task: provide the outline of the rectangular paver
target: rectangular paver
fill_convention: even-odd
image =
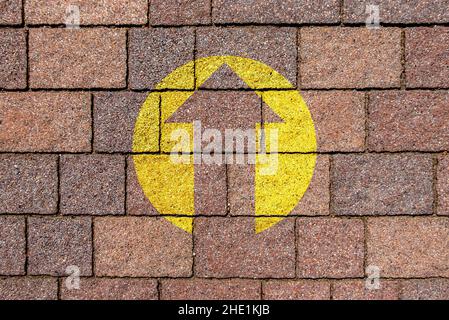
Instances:
[[[26,249],[25,230],[25,219],[21,217],[14,217],[0,216],[0,275],[21,275],[25,274]]]
[[[297,267],[297,275],[302,278],[333,278],[356,277],[363,275],[364,242],[364,228],[363,221],[359,219],[319,218],[298,218],[296,230],[297,236],[297,250],[298,254]]]
[[[28,218],[28,273],[34,275],[41,275],[66,276],[71,275],[67,271],[73,272],[68,267],[79,269],[79,275],[85,275],[87,276],[92,274],[92,241],[91,218],[49,217],[41,218]]]
[[[39,29],[30,29],[29,40],[30,86],[36,88],[124,88],[126,84],[126,31],[122,29],[93,28],[76,30],[62,29]]]
[[[5,300],[57,300],[58,282],[57,278],[51,278],[47,277],[43,278],[31,277],[13,277],[9,278],[4,278],[0,279],[0,299]]]
[[[263,299],[268,300],[330,300],[330,283],[326,281],[298,280],[271,280],[263,283]]]
[[[119,1],[111,0],[104,0],[100,1],[92,0],[52,0],[48,1],[30,0],[25,1],[25,18],[27,24],[64,24],[67,20],[71,21],[70,17],[73,15],[67,13],[72,5],[79,8],[79,17],[81,25],[142,25],[147,22],[148,0],[123,0]]]
[[[368,264],[380,267],[381,276],[390,277],[447,277],[449,274],[449,253],[447,249],[449,245],[449,222],[448,218],[426,217],[403,218],[389,218],[369,219],[368,225],[367,254]]]
[[[11,152],[89,152],[91,148],[91,118],[90,97],[88,93],[57,92],[49,93],[45,92],[19,93],[0,93],[0,112],[2,116],[0,130],[0,150]]]
[[[331,177],[332,191],[331,210],[339,215],[418,215],[433,214],[433,186],[432,159],[430,155],[418,154],[367,154],[363,155],[334,155]]]
[[[379,287],[377,288],[370,286],[366,287],[366,280],[343,280],[335,281],[333,285],[333,299],[336,300],[398,300],[400,297],[401,284],[400,281],[393,281],[381,279],[379,281]]]
[[[108,218],[95,219],[94,229],[95,257],[95,274],[101,276],[160,277],[189,277],[192,272],[192,236],[162,218],[145,217]]]
[[[154,279],[136,279],[106,278],[80,278],[79,289],[70,289],[65,285],[65,281],[61,281],[61,299],[64,300],[156,300],[158,296],[157,287],[157,281]]]
[[[401,60],[401,31],[397,28],[384,28],[374,32],[366,28],[351,28],[331,27],[319,28],[315,27],[302,29],[300,33],[300,65],[299,69],[302,88],[392,88],[399,87],[402,69]]]
[[[0,25],[17,25],[22,23],[22,0],[4,0],[0,2]]]
[[[211,23],[211,0],[152,0],[150,7],[150,24],[153,25],[203,25]]]
[[[260,300],[260,290],[261,286],[259,281],[253,280],[227,279],[223,280],[211,279],[173,279],[169,280],[162,280],[161,287],[161,299],[164,300]]]
[[[22,155],[4,154],[0,156],[0,189],[0,212],[5,213],[26,213],[47,214],[56,213],[58,196],[57,191],[58,180],[57,173],[57,157],[52,155]]]
[[[448,189],[449,183],[449,156],[446,155],[438,157],[437,182],[438,206],[437,209],[438,214],[445,215],[449,215],[449,187]]]
[[[0,61],[0,89],[24,89],[27,85],[27,67],[26,44],[26,35],[23,30],[7,29],[2,29],[0,32],[0,55],[2,58]]]

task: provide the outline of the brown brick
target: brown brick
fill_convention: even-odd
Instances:
[[[0,55],[3,59],[0,59],[0,88],[9,89],[22,89],[27,87],[26,71],[27,67],[26,46],[26,39],[25,32],[21,30],[5,29],[0,31]]]
[[[123,156],[113,155],[66,155],[61,157],[61,212],[64,214],[92,214],[96,215],[111,214],[124,214],[125,183],[124,174],[124,169],[125,165]]]
[[[9,278],[0,279],[0,300],[57,300],[57,278],[13,277]]]
[[[0,25],[14,25],[21,24],[22,22],[22,1],[20,0],[0,0]]]
[[[116,25],[142,25],[147,23],[148,0],[120,0],[122,1],[108,0],[99,1],[93,0],[57,0],[49,1],[27,0],[25,4],[25,12],[27,24],[62,24],[66,23],[67,11],[69,5],[75,5],[79,7],[80,11],[80,25],[107,25],[111,24]]]
[[[238,216],[241,215],[255,215],[255,165],[243,165],[233,164],[227,166],[227,184],[228,202],[230,214]]]
[[[20,217],[0,217],[0,275],[20,275],[25,273],[25,262],[26,258],[25,247],[25,220]]]
[[[377,92],[370,95],[369,112],[369,130],[368,145],[371,150],[380,151],[404,151],[408,150],[425,151],[436,151],[449,150],[449,111],[447,107],[449,104],[449,92],[441,91],[438,92],[434,91],[395,91],[391,92]]]
[[[294,262],[295,258],[294,241],[294,223],[292,219],[286,219],[262,233],[256,234],[254,228],[254,218],[245,218],[241,217],[225,218],[213,217],[215,218],[199,218],[195,220],[194,230],[195,244],[195,275],[202,277],[241,277],[264,278],[275,278],[294,277]]]
[[[29,58],[30,62],[30,85],[34,88],[123,88],[126,84],[126,37],[125,30],[117,29],[96,28],[76,30],[58,29],[32,29],[29,36],[30,48]]]
[[[330,152],[341,151],[345,152],[354,151],[363,151],[365,142],[365,97],[364,93],[360,92],[332,91],[328,92],[324,91],[302,91],[301,93],[307,104],[312,116],[315,126],[316,134],[318,142],[318,151],[323,152]]]
[[[263,298],[266,300],[330,300],[330,284],[325,281],[295,280],[297,281],[268,281],[263,284]]]
[[[38,275],[67,275],[66,270],[68,266],[78,266],[81,275],[91,275],[92,267],[92,245],[91,218],[76,218],[46,217],[44,218],[29,218],[28,223],[28,270],[29,274]]]
[[[294,85],[296,85],[297,63],[296,30],[292,28],[258,27],[240,27],[222,28],[209,27],[197,29],[197,54],[198,58],[219,55],[231,55],[240,56],[253,59],[265,63],[288,79]],[[230,77],[228,72],[224,72],[221,76],[217,76],[215,81],[209,81],[202,85],[207,88],[219,88],[223,89],[234,88],[242,88],[241,84],[229,81]]]
[[[0,211],[3,213],[29,213],[44,214],[55,213],[57,209],[57,162],[55,156],[45,155],[0,155],[0,172],[2,172],[0,179]]]
[[[206,164],[202,163],[202,164],[195,165],[194,172],[194,202],[195,214],[204,215],[227,215],[227,191],[226,168],[226,164]]]
[[[101,93],[94,96],[94,150],[104,152],[131,152],[132,150],[134,127],[137,116],[147,96],[145,93]],[[157,150],[146,150],[149,151],[159,151]]]
[[[449,187],[448,189],[449,183],[449,156],[445,155],[438,158],[438,164],[437,183],[438,205],[437,212],[441,215],[449,215]]]
[[[380,289],[372,289],[366,288],[365,280],[346,280],[336,281],[334,284],[333,299],[338,300],[398,300],[400,293],[400,283],[397,281],[392,281],[380,279]]]
[[[150,8],[150,25],[203,25],[211,23],[211,1],[209,0],[152,0]]]
[[[401,299],[406,300],[449,300],[449,279],[417,279],[415,280],[409,280],[403,281]]]
[[[379,6],[380,12],[380,23],[443,23],[448,21],[449,17],[447,10],[448,1],[434,0],[429,0],[423,1],[417,0],[399,1],[379,0],[375,1],[365,0],[344,0],[343,21],[347,23],[364,23],[369,15],[366,12],[366,6],[375,4]]]
[[[431,214],[433,203],[432,176],[432,160],[430,156],[417,154],[372,154],[368,155],[334,155],[331,177],[332,185],[332,211],[340,215],[398,215],[402,214],[413,215]]]
[[[438,27],[436,28],[414,28],[406,30],[406,77],[407,87],[438,87],[449,88],[449,28]],[[447,10],[443,11],[449,17]]]
[[[161,277],[165,276],[176,277],[189,277],[192,272],[192,236],[171,224],[163,218],[145,217],[128,217],[124,218],[96,218],[94,231],[95,255],[95,271],[97,275],[102,276]]]
[[[291,214],[298,215],[329,215],[329,208],[330,196],[329,191],[330,179],[329,175],[330,167],[330,159],[328,155],[318,155],[313,178],[304,196],[293,210]]]
[[[301,30],[300,46],[301,58],[300,72],[301,84],[302,88],[384,88],[399,87],[402,69],[401,62],[401,31],[396,28],[384,28],[375,31],[364,28],[356,28],[327,27],[323,28],[306,28]]]
[[[126,204],[127,205],[126,212],[129,215],[158,215],[158,212],[151,203],[145,195],[139,182],[137,176],[132,158],[128,156],[127,160],[128,164],[127,169],[127,191],[126,195],[127,199]]]
[[[253,280],[229,279],[218,280],[214,279],[175,279],[171,280],[163,280],[161,287],[161,299],[164,300],[260,300],[260,282]]]
[[[417,217],[415,218],[373,218],[368,220],[367,256],[369,265],[375,265],[379,267],[381,271],[381,276],[390,277],[449,277],[449,252],[447,249],[449,246],[449,220],[446,218],[424,217]]]
[[[129,36],[129,75],[130,87],[133,89],[151,89],[164,78],[177,68],[194,59],[194,36],[193,29],[189,28],[177,28],[169,29],[164,28],[160,29],[135,29],[130,31]],[[192,64],[191,71],[191,75],[186,77],[186,82],[178,86],[173,85],[170,89],[193,89],[194,85],[194,69]]]
[[[216,23],[335,23],[339,21],[339,0],[288,0],[284,1],[272,0],[258,0],[254,1],[236,0],[214,0],[213,5],[213,21]]]
[[[82,152],[90,151],[91,127],[90,95],[82,93],[65,93],[61,92],[47,93],[42,92],[36,93],[24,93],[0,93],[0,112],[2,116],[0,127],[0,150],[11,152]]]
[[[363,222],[358,219],[322,218],[299,218],[297,222],[298,252],[297,272],[299,277],[313,278],[326,277],[336,278],[349,277],[357,277],[363,275],[364,241],[364,229]]]
[[[64,300],[156,300],[158,296],[157,287],[157,281],[153,279],[142,279],[98,278],[80,278],[80,289],[68,289],[64,281],[61,282],[61,299]]]

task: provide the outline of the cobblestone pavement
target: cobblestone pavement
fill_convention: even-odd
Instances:
[[[0,299],[449,299],[449,0],[364,0],[148,0],[0,0]],[[179,66],[196,59],[215,55],[235,55],[262,61],[284,76],[303,96],[311,112],[317,135],[317,166],[309,189],[290,215],[280,223],[259,234],[254,234],[254,185],[251,168],[227,165],[204,169],[203,176],[216,178],[212,185],[195,176],[195,183],[202,188],[192,235],[164,220],[144,195],[137,179],[132,158],[133,131],[137,115],[146,97],[163,78]],[[226,99],[240,101],[247,90],[225,70],[202,87],[206,104],[225,92]],[[366,27],[366,5],[379,5],[380,29]],[[66,28],[67,9],[80,8],[80,29]],[[172,88],[181,92],[195,89],[196,69],[194,65],[182,88]],[[159,119],[153,119],[156,135],[164,131]],[[160,144],[148,152],[161,153]]]

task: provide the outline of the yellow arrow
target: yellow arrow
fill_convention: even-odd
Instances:
[[[256,215],[255,220],[255,233],[262,232],[277,223],[290,213],[306,192],[312,178],[316,161],[316,140],[313,120],[303,99],[286,78],[268,66],[258,61],[246,58],[231,56],[212,56],[187,63],[173,71],[155,87],[159,90],[181,87],[189,78],[195,64],[196,69],[196,90],[216,71],[225,63],[277,114],[283,119],[284,123],[270,123],[264,124],[266,136],[270,136],[270,130],[276,130],[279,137],[278,149],[274,151],[268,139],[266,148],[267,153],[279,151],[276,171],[272,174],[267,174],[266,154],[259,152],[256,157],[255,196]],[[133,155],[137,176],[144,193],[156,209],[175,225],[188,232],[192,232],[194,208],[194,168],[193,159],[187,164],[173,163],[167,154],[154,155]],[[181,128],[187,130],[193,140],[193,124],[167,123],[165,122],[195,91],[168,91],[150,93],[142,107],[135,124],[133,147],[134,152],[153,150],[160,144],[160,152],[170,152],[175,144],[170,138],[173,131]],[[259,123],[256,128],[259,138],[261,127]],[[160,121],[155,121],[159,116],[159,105],[161,110]],[[159,137],[159,123],[161,136]],[[259,90],[268,88],[271,90]]]

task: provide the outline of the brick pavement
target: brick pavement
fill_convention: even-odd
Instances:
[[[448,1],[374,1],[380,6],[380,30],[367,29],[365,7],[371,1],[337,0],[190,0],[102,0],[0,1],[0,299],[432,299],[449,299],[449,26]],[[317,137],[317,168],[307,193],[286,219],[263,233],[254,235],[254,168],[234,165],[205,167],[195,176],[197,213],[192,236],[162,218],[144,194],[138,182],[132,158],[132,135],[137,114],[148,93],[168,74],[183,63],[212,55],[235,55],[256,59],[274,68],[300,90],[313,116]],[[248,93],[243,82],[233,82],[229,69],[223,69],[201,87],[199,118],[215,115],[201,112],[201,105],[229,99],[242,102]],[[159,122],[165,115],[167,96],[157,93],[159,104],[152,106],[148,133],[156,137],[141,152],[152,155],[167,151],[166,123]],[[192,63],[182,85],[170,85],[161,91],[177,91],[180,98],[196,86],[198,67]],[[80,6],[80,30],[64,28],[67,6]],[[365,285],[371,276],[368,266],[379,267],[381,287],[374,289]],[[80,289],[72,289],[66,281],[79,274]],[[212,185],[209,178],[219,177]],[[233,118],[237,125],[244,120]]]

